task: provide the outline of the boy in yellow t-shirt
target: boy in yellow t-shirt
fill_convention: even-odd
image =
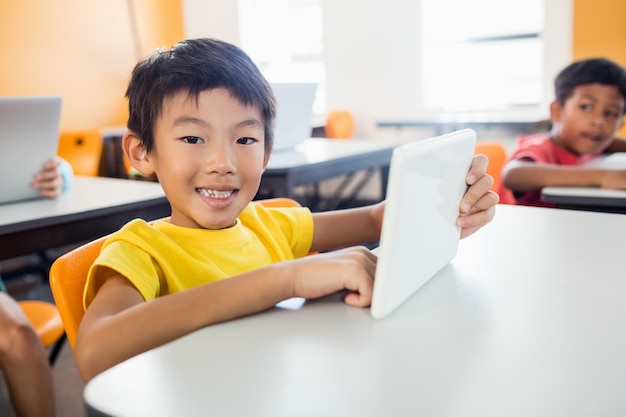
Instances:
[[[272,148],[275,101],[271,88],[247,55],[237,47],[217,40],[195,39],[180,42],[169,50],[157,52],[138,63],[133,72],[127,91],[130,112],[127,132],[123,139],[124,152],[135,169],[148,176],[155,173],[172,207],[171,219],[150,225],[140,220],[132,221],[106,241],[100,256],[90,271],[85,291],[86,312],[77,336],[76,359],[80,373],[85,380],[128,358],[209,325],[265,310],[290,297],[316,298],[344,290],[348,291],[345,303],[366,308],[370,303],[377,257],[363,247],[353,246],[379,240],[385,202],[362,208],[314,213],[305,208],[266,208],[251,202],[256,194]],[[494,180],[485,173],[487,159],[480,156],[475,158],[467,177],[469,188],[462,201],[458,221],[464,238],[493,219],[498,196],[490,190]],[[303,256],[311,251],[331,251],[315,256]]]

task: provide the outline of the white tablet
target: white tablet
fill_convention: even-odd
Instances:
[[[0,97],[0,204],[42,197],[39,192],[31,187],[34,175],[41,170],[45,162],[55,157],[57,153],[62,100],[58,96],[18,96],[16,97]]]
[[[379,248],[375,249],[378,259],[371,310],[372,317],[378,319],[386,317],[455,257],[460,239],[460,228],[456,226],[461,198],[467,189],[466,176],[473,160],[476,135],[472,129],[466,129],[400,146],[394,150],[391,161],[385,211]]]

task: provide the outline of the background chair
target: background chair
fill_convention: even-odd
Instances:
[[[486,172],[494,178],[494,186],[492,187],[492,191],[496,191],[500,182],[502,170],[506,162],[507,156],[507,151],[505,147],[502,143],[493,141],[495,142],[477,142],[475,148],[475,154],[485,154],[489,159],[489,164]]]
[[[36,300],[26,300],[22,301],[18,301],[18,304],[30,322],[43,345],[46,349],[52,347],[49,354],[49,364],[54,364],[66,338],[64,327],[59,311],[55,305],[49,302]]]
[[[57,258],[52,265],[49,276],[50,286],[70,345],[74,350],[79,326],[84,316],[83,299],[83,292],[89,270],[98,255],[107,236],[104,236],[81,246]],[[296,201],[288,198],[274,198],[254,201],[269,207],[296,207],[301,205]]]
[[[348,110],[330,110],[327,116],[325,127],[326,137],[334,139],[348,139],[353,136],[355,129],[355,122],[352,113]]]
[[[491,191],[498,192],[500,199],[500,204],[515,204],[515,199],[512,192],[509,189],[503,188],[503,191],[499,191],[499,186],[501,182],[502,171],[508,157],[506,148],[502,143],[493,141],[495,142],[477,142],[475,149],[475,154],[485,154],[489,159],[489,164],[486,172],[494,178],[494,184]]]
[[[57,258],[52,265],[49,276],[50,287],[63,323],[70,346],[74,349],[78,327],[84,315],[83,300],[83,291],[89,269],[99,254],[106,237],[106,236],[87,243]]]
[[[77,130],[75,131],[64,131],[60,133],[57,154],[64,159],[71,165],[75,175],[92,176],[98,176],[100,169],[100,163],[102,155],[103,143],[102,137],[99,130]]]
[[[122,178],[126,179],[130,177],[131,170],[131,166],[129,161],[124,154],[122,143],[123,133],[104,133],[102,140],[103,147],[102,151],[103,155],[101,161],[100,171],[103,176],[115,178]]]

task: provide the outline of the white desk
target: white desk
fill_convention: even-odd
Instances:
[[[386,188],[390,162],[393,151],[398,144],[388,140],[360,139],[335,140],[324,138],[310,138],[292,150],[275,151],[271,154],[267,168],[262,177],[259,192],[262,197],[286,197],[295,198],[294,190],[298,185],[316,184],[323,180],[352,174],[358,171],[380,169],[382,174],[381,183],[381,199],[386,195]]]
[[[562,208],[580,209],[596,211],[600,211],[622,213],[626,213],[626,190],[603,189],[598,187],[546,187],[542,189],[542,199],[547,202],[553,203]],[[626,153],[616,153],[608,156],[599,158],[585,165],[590,168],[597,167],[605,169],[626,169]]]
[[[0,260],[42,250],[94,239],[116,230],[128,221],[136,217],[142,217],[148,220],[169,215],[171,210],[160,184],[147,182],[99,177],[84,177],[76,176],[74,180],[72,189],[55,199],[40,199],[11,204],[0,205]]]
[[[542,189],[542,199],[547,202],[555,203],[559,207],[563,208],[584,209],[596,211],[600,211],[622,213],[626,213],[626,190],[620,190],[604,189],[597,187],[546,187]]]
[[[509,416],[626,416],[626,267],[623,261],[626,225],[622,215],[516,206],[499,206],[495,220],[477,234],[462,241],[457,258],[383,322],[370,319],[369,310],[347,307],[335,296],[305,303],[301,309],[278,309],[204,329],[129,360],[97,376],[87,384],[84,395],[91,415],[140,416],[343,416]]]

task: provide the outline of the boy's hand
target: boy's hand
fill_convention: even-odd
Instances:
[[[56,159],[49,160],[43,165],[42,170],[35,174],[31,186],[39,191],[43,197],[56,197],[60,194],[63,187],[63,178],[59,171],[60,160]]]
[[[464,238],[472,234],[492,220],[495,214],[495,207],[499,200],[498,194],[490,190],[493,185],[494,181],[492,177],[486,173],[486,168],[488,164],[488,158],[484,155],[476,155],[473,160],[469,171],[466,180],[469,187],[462,199],[460,206],[460,215],[457,221],[457,226],[462,227],[461,238]]]
[[[351,247],[330,252],[308,256],[296,260],[291,263],[294,267],[294,296],[312,299],[332,294],[344,290],[350,291],[344,300],[347,304],[358,307],[366,307],[370,305],[372,300],[373,284],[376,267],[377,256],[365,247]]]

